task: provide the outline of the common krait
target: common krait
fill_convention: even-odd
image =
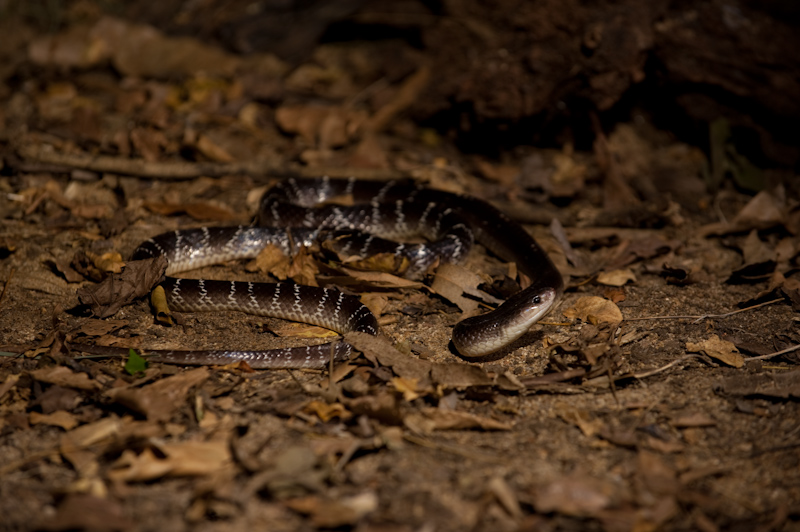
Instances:
[[[259,283],[182,279],[172,275],[187,270],[234,259],[253,258],[269,243],[277,245],[289,254],[296,245],[308,245],[323,239],[338,246],[343,253],[365,257],[378,253],[392,253],[408,266],[406,277],[422,277],[436,262],[460,262],[467,256],[475,240],[519,267],[533,282],[490,313],[462,320],[453,330],[453,344],[464,357],[480,357],[493,353],[517,339],[554,306],[563,289],[563,279],[545,252],[522,227],[481,199],[421,187],[409,181],[377,182],[320,178],[316,179],[287,179],[269,190],[261,200],[256,226],[182,230],[161,234],[141,244],[132,255],[133,260],[163,255],[169,260],[166,280],[162,283],[171,309],[181,311],[235,310],[315,324],[343,333],[355,330],[377,335],[379,326],[371,312],[355,297],[330,288],[317,288],[288,283]],[[324,367],[331,359],[341,360],[349,356],[352,346],[338,340],[331,344],[263,351],[180,350],[148,351],[157,361],[192,365],[225,364],[241,360],[256,368],[303,368]],[[425,236],[427,243],[405,244],[394,241],[414,235]],[[326,203],[335,198],[353,199],[350,206]]]

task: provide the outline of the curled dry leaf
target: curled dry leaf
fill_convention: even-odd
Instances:
[[[200,135],[195,145],[198,150],[209,159],[216,162],[221,162],[225,163],[234,162],[235,158],[223,147],[218,144],[207,135]]]
[[[174,325],[175,321],[172,316],[171,311],[168,305],[166,294],[163,287],[159,285],[154,288],[150,295],[150,302],[154,312],[156,321],[164,325],[170,326]]]
[[[476,313],[480,302],[473,298],[499,305],[502,301],[476,288],[483,282],[479,275],[460,265],[445,263],[438,266],[431,288],[436,293],[455,304],[467,315]],[[469,299],[463,295],[467,294],[474,297]]]
[[[691,342],[687,342],[686,347],[688,352],[702,353],[721,362],[732,367],[739,368],[744,365],[744,358],[732,342],[720,339],[717,335],[712,335],[709,339],[697,343]]]
[[[156,258],[137,261],[129,261],[121,273],[111,275],[98,285],[78,288],[77,294],[81,303],[89,306],[96,317],[105,318],[114,315],[119,309],[135,300],[148,294],[153,286],[161,281],[167,266],[167,259],[162,256]]]
[[[563,313],[567,318],[576,319],[596,325],[601,323],[616,324],[620,323],[623,319],[622,313],[617,305],[612,302],[597,296],[588,296],[581,298],[571,307],[564,310]]]

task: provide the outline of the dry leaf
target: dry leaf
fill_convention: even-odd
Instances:
[[[225,440],[213,440],[208,442],[192,441],[164,443],[157,445],[157,449],[162,456],[158,456],[148,447],[139,456],[129,450],[124,452],[122,456],[115,462],[114,467],[108,474],[109,478],[115,481],[131,482],[136,481],[148,481],[168,476],[176,477],[181,476],[195,476],[210,475],[226,469],[232,463],[229,442]]]
[[[596,325],[602,323],[617,324],[621,322],[623,318],[622,314],[618,307],[612,302],[597,296],[587,296],[579,298],[574,306],[564,310],[563,313],[567,318],[576,319]]]
[[[403,419],[404,423],[410,430],[422,434],[429,434],[435,430],[464,430],[469,429],[492,430],[512,430],[512,424],[473,414],[468,412],[428,408],[408,415]]]
[[[202,367],[162,379],[152,384],[139,388],[122,387],[109,390],[105,393],[107,397],[135,411],[144,414],[150,421],[168,421],[177,410],[185,406],[187,394],[191,388],[200,384],[207,380],[210,374],[208,368]]]
[[[291,322],[283,321],[270,325],[269,330],[278,336],[283,337],[310,338],[327,338],[338,337],[339,333],[323,327],[296,322]]]
[[[396,349],[387,338],[380,336],[374,336],[359,332],[352,332],[344,335],[345,341],[364,354],[370,360],[377,362],[383,366],[390,367],[397,376],[414,379],[418,379],[421,384],[430,379],[429,375],[432,364],[428,362],[404,354]]]
[[[307,404],[303,409],[304,413],[316,415],[322,422],[327,422],[335,418],[342,420],[350,419],[352,415],[342,403],[329,403],[318,400],[314,400]]]
[[[358,495],[332,500],[315,495],[301,498],[295,498],[284,501],[285,505],[292,510],[306,515],[310,515],[314,526],[327,529],[345,527],[349,525],[356,525],[360,519],[377,510],[379,500],[377,494],[371,490]]]
[[[421,396],[418,385],[419,385],[419,380],[399,377],[394,377],[391,381],[392,384],[397,391],[403,394],[404,399],[409,402]]]
[[[689,428],[715,426],[717,422],[707,414],[700,412],[695,412],[681,415],[673,418],[670,423],[673,427],[680,428]]]
[[[566,407],[562,405],[557,412],[559,416],[566,422],[577,426],[586,437],[591,437],[599,433],[604,426],[602,419],[592,417],[590,412],[585,410],[580,410]]]
[[[613,497],[617,490],[609,482],[576,473],[572,473],[549,484],[537,492],[534,503],[537,512],[544,513],[556,512],[570,516],[583,517],[589,517],[596,516],[599,512],[612,505]]]
[[[447,263],[438,266],[431,289],[435,292],[458,306],[467,315],[474,314],[477,310],[480,303],[474,297],[494,304],[499,304],[503,302],[476,288],[484,281],[476,274],[463,266]],[[470,294],[473,298],[467,298],[462,294]]]
[[[629,269],[619,269],[606,272],[602,272],[598,274],[597,279],[598,283],[610,286],[619,287],[624,285],[629,282],[636,282],[636,275]]]
[[[482,367],[476,365],[459,363],[443,363],[431,365],[431,378],[433,383],[445,389],[462,388],[466,388],[472,386],[489,386],[495,383]]]
[[[60,452],[73,466],[78,472],[85,476],[96,474],[97,467],[96,456],[101,453],[106,446],[114,441],[122,429],[122,421],[112,415],[95,422],[80,426],[62,435],[60,441]]]
[[[83,373],[76,373],[64,366],[54,366],[52,367],[39,369],[30,372],[31,377],[38,381],[65,387],[91,391],[98,390],[102,388],[101,384],[94,380],[91,380],[87,374]]]
[[[709,339],[697,343],[691,342],[687,342],[686,347],[688,352],[704,353],[710,357],[720,361],[727,365],[737,368],[741,368],[744,364],[744,358],[738,351],[733,343],[726,340],[722,340],[716,335],[712,335]]]
[[[123,307],[138,298],[143,297],[162,279],[167,266],[167,259],[162,256],[152,259],[147,259],[136,261],[129,261],[123,271],[119,274],[113,274],[97,285],[86,287],[81,287],[77,292],[78,297],[82,304],[90,306],[94,314],[100,318],[110,317]]]
[[[20,378],[20,374],[8,374],[4,382],[0,386],[0,401],[10,389],[14,387]]]
[[[159,285],[154,288],[150,295],[150,302],[154,312],[156,321],[164,325],[170,326],[174,325],[175,321],[171,313],[163,286]]]
[[[42,424],[56,426],[60,427],[66,430],[71,430],[78,425],[77,419],[71,414],[63,410],[59,410],[50,414],[41,414],[37,412],[31,412],[29,415],[29,421],[31,425]]]
[[[54,532],[73,530],[102,531],[123,531],[135,528],[135,523],[127,516],[122,503],[114,500],[81,493],[68,493],[58,506],[55,513],[38,522],[34,529]]]
[[[222,147],[214,142],[208,135],[201,134],[198,139],[195,145],[196,148],[211,161],[227,163],[234,162],[235,158]]]

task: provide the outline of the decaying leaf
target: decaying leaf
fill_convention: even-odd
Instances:
[[[101,319],[112,316],[121,308],[138,298],[146,296],[155,285],[162,279],[167,266],[167,258],[160,256],[156,258],[137,261],[129,261],[121,273],[111,275],[98,285],[78,289],[77,293],[80,301],[91,308],[94,314]]]

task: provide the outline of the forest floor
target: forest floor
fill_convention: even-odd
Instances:
[[[179,41],[115,19],[97,18],[90,30],[44,36],[6,21],[3,55],[15,72],[0,94],[3,166],[0,185],[0,510],[3,530],[290,530],[353,529],[361,531],[568,530],[800,530],[800,377],[797,260],[800,249],[796,175],[763,171],[765,188],[756,195],[739,192],[728,182],[708,193],[713,166],[702,151],[680,143],[638,116],[601,136],[593,151],[520,147],[493,158],[460,152],[448,136],[418,125],[403,113],[432,73],[409,51],[410,74],[396,81],[376,80],[381,58],[366,45],[323,46],[293,71],[271,56],[236,57],[194,40]],[[362,345],[364,354],[329,373],[325,371],[253,371],[245,365],[188,368],[117,358],[93,358],[66,347],[68,342],[149,349],[166,348],[266,349],[300,343],[318,331],[236,313],[181,315],[173,327],[158,324],[146,300],[138,300],[103,320],[80,309],[77,293],[120,268],[137,244],[158,233],[188,227],[250,223],[262,191],[284,175],[326,175],[381,179],[407,175],[436,187],[486,198],[529,229],[568,279],[568,289],[555,310],[497,360],[474,364],[457,356],[448,343],[469,302],[387,274],[368,276],[315,257],[264,272],[259,262],[221,265],[191,272],[191,276],[237,280],[314,279],[361,295],[378,317],[386,340]],[[489,284],[516,270],[477,248],[464,268]],[[118,44],[90,58],[87,35]],[[184,72],[160,72],[180,44]],[[159,63],[137,54],[136,39],[144,39]]]

